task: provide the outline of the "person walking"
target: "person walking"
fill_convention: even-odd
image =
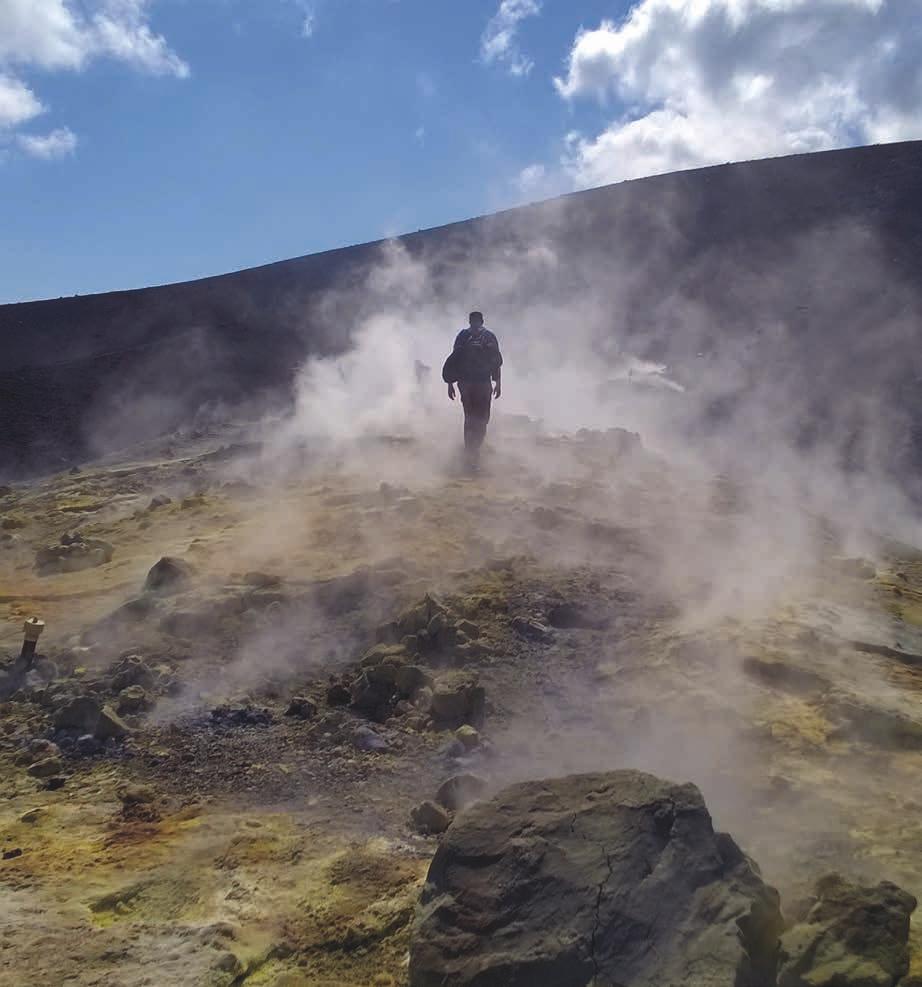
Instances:
[[[485,327],[483,313],[474,310],[469,317],[469,327],[458,333],[452,351],[443,368],[443,379],[448,385],[448,398],[453,401],[456,397],[455,384],[457,384],[464,412],[464,436],[465,456],[468,467],[474,470],[478,469],[480,452],[490,418],[491,400],[501,397],[501,370],[503,361],[496,335]]]

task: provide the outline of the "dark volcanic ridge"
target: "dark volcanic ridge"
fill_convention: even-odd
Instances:
[[[922,435],[914,421],[920,386],[918,258],[922,247],[922,141],[725,165],[628,182],[402,237],[398,241],[408,258],[426,265],[432,304],[443,311],[446,338],[469,306],[466,285],[480,284],[477,306],[500,314],[508,335],[528,300],[527,332],[570,332],[577,323],[603,358],[614,341],[639,358],[661,361],[689,391],[681,426],[699,434],[734,419],[758,442],[762,421],[784,418],[780,431],[802,449],[831,441],[835,455],[847,468],[885,470],[908,489],[922,450]],[[298,367],[308,357],[341,353],[348,348],[363,314],[362,298],[386,245],[373,242],[193,282],[97,295],[0,306],[3,358],[0,367],[0,471],[8,477],[51,471],[192,423],[288,408]],[[539,246],[555,254],[554,276],[536,276],[528,252]],[[484,290],[484,273],[502,261],[505,276]],[[393,288],[394,307],[400,313],[399,287]],[[585,298],[592,298],[592,318],[586,318]],[[130,435],[123,420],[131,408]]]

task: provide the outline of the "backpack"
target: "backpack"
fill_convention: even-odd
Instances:
[[[466,379],[480,379],[489,380],[497,367],[498,349],[491,334],[485,329],[476,336],[469,330],[463,330],[465,337],[445,361],[442,373],[443,379],[447,384]]]

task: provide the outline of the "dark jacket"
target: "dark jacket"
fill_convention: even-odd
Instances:
[[[491,331],[485,328],[477,331],[467,328],[458,333],[454,343],[453,352],[446,361],[443,370],[443,380],[447,383],[471,381],[484,382],[496,379],[503,362],[497,338]]]

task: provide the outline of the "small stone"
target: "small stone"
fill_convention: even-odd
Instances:
[[[134,805],[149,804],[155,801],[157,797],[157,793],[151,786],[136,784],[127,784],[119,789],[117,793],[120,800],[125,806]]]
[[[76,753],[82,756],[93,756],[103,751],[104,745],[91,734],[86,734],[79,737],[75,744],[75,749]]]
[[[457,626],[459,631],[464,634],[469,638],[474,639],[479,638],[481,634],[481,630],[479,626],[471,621],[466,619],[459,621]]]
[[[328,688],[326,694],[327,703],[332,706],[343,706],[348,705],[351,701],[351,693],[349,688],[344,684],[340,682],[333,682]]]
[[[424,834],[438,834],[444,832],[451,823],[451,816],[446,809],[430,800],[425,800],[411,810],[411,822],[417,831]]]
[[[362,725],[355,729],[353,736],[353,743],[356,748],[362,751],[369,752],[381,752],[389,749],[389,745],[386,739],[368,726]]]
[[[155,674],[140,655],[126,655],[115,663],[110,669],[113,690],[120,692],[130,686],[140,686],[144,689],[150,689],[155,683]]]
[[[536,619],[519,615],[512,620],[512,629],[521,636],[531,640],[542,642],[547,642],[553,639],[553,633],[550,627]]]
[[[464,724],[455,731],[455,738],[463,745],[465,749],[470,750],[477,748],[480,744],[481,740],[480,734],[475,728],[468,724]]]
[[[436,795],[436,800],[439,804],[452,811],[456,811],[478,799],[487,790],[487,781],[474,774],[465,773],[454,776],[445,781],[440,787]]]
[[[32,776],[38,778],[47,778],[57,774],[63,769],[63,764],[60,758],[52,756],[41,759],[34,763],[27,768],[27,772]]]
[[[158,494],[152,498],[148,507],[148,510],[155,510],[168,505],[172,503],[172,498],[165,494]]]
[[[377,644],[366,652],[360,663],[363,668],[371,668],[386,662],[391,658],[403,655],[406,651],[402,645],[384,644]]]
[[[127,687],[120,692],[117,703],[117,712],[121,715],[138,713],[151,709],[155,704],[146,691],[139,685],[133,685]]]
[[[99,717],[94,733],[96,738],[103,741],[110,738],[120,738],[126,736],[130,731],[127,725],[110,706],[104,706],[100,712]]]
[[[36,824],[44,813],[44,810],[39,807],[35,807],[25,812],[19,817],[20,822],[31,825]]]
[[[7,860],[14,859],[21,856],[23,852],[21,848],[14,848],[9,850],[4,851],[2,855],[2,859]]]
[[[291,699],[289,706],[284,715],[298,718],[304,720],[312,719],[317,713],[317,705],[311,698],[303,696],[296,696]]]

